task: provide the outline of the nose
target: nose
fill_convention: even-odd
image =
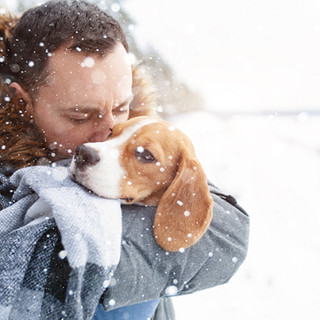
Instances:
[[[96,125],[95,131],[93,137],[90,141],[91,142],[102,142],[106,140],[109,136],[111,132],[111,131],[115,124],[115,119],[111,112],[110,114],[106,114],[100,119]]]
[[[99,162],[100,160],[99,153],[98,155],[97,151],[92,148],[88,147],[84,145],[81,145],[76,148],[75,155],[75,159],[76,165],[78,169],[81,169],[87,166],[92,166]]]

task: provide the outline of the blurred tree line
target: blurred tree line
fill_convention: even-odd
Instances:
[[[86,0],[97,5],[103,10],[114,17],[120,23],[126,34],[129,45],[130,51],[134,56],[137,64],[142,64],[151,78],[157,93],[157,110],[160,115],[165,118],[172,115],[183,112],[199,110],[203,109],[204,105],[201,96],[191,89],[183,82],[177,79],[171,67],[159,53],[151,46],[144,50],[138,47],[134,34],[134,27],[136,23],[122,5],[126,0]],[[0,6],[18,14],[23,12],[31,7],[47,1],[31,0],[0,0]]]

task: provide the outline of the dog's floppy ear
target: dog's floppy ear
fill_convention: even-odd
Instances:
[[[185,149],[181,156],[176,175],[174,179],[160,200],[155,217],[154,224],[154,233],[157,243],[166,250],[171,251],[178,251],[183,248],[186,248],[196,243],[201,237],[209,226],[211,220],[212,214],[213,201],[208,188],[207,183],[206,176],[199,161],[194,157],[190,159],[187,151]]]

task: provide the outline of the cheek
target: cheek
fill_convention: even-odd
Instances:
[[[49,136],[56,135],[62,130],[63,126],[56,114],[53,112],[53,108],[49,105],[41,106],[43,105],[38,105],[34,108],[33,117],[35,122],[38,129],[42,132],[44,136]]]
[[[73,127],[75,128],[67,128],[63,127],[59,129],[61,130],[56,130],[54,136],[57,141],[72,151],[72,155],[74,152],[76,147],[83,144],[88,142],[89,141],[88,137],[90,131],[85,130],[81,128]]]
[[[43,121],[41,124],[40,130],[46,141],[47,147],[53,144],[57,145],[61,145],[62,149],[69,150],[69,153],[74,153],[76,147],[89,141],[87,138],[90,132],[90,130],[74,126],[75,125],[66,124],[63,120],[59,119],[55,121]]]
[[[69,135],[70,130],[64,126],[58,119],[54,119],[50,118],[52,119],[48,121],[43,121],[38,124],[38,125],[42,131],[44,136],[48,139],[50,140],[54,139],[58,139],[59,141],[66,140],[71,137]]]

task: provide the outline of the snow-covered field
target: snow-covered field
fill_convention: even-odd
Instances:
[[[319,206],[320,196],[320,116],[312,116],[302,113],[296,116],[257,116],[251,115],[222,118],[205,113],[182,114],[170,120],[188,135],[194,143],[198,155],[210,179],[223,190],[235,196],[251,216],[251,231],[249,252],[246,260],[234,277],[228,284],[187,296],[174,298],[177,320],[187,319],[254,320],[302,319],[315,320],[320,319],[320,210]]]

